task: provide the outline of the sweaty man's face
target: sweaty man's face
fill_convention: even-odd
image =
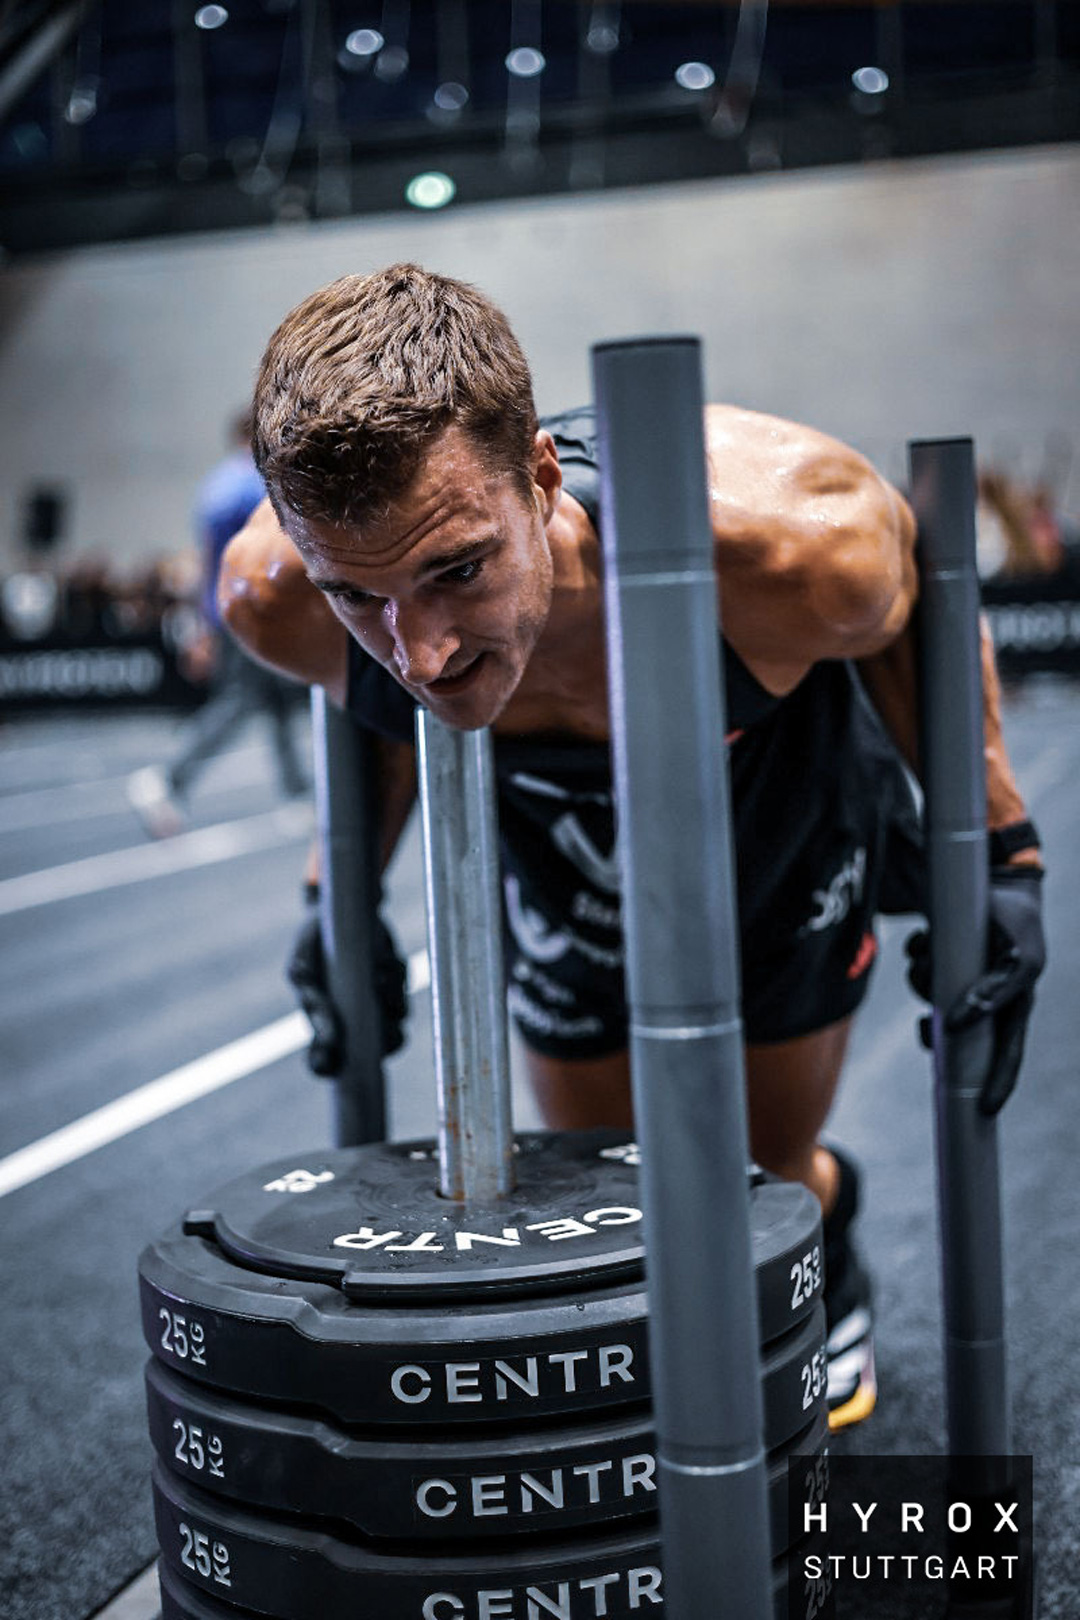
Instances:
[[[552,561],[545,532],[555,501],[536,483],[529,503],[508,475],[491,475],[464,434],[451,427],[433,444],[410,487],[382,513],[355,526],[337,526],[286,514],[286,529],[303,556],[309,580],[324,592],[336,615],[361,646],[443,722],[460,730],[492,725],[517,688],[546,621],[551,601]]]

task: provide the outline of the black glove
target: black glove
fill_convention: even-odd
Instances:
[[[944,1027],[950,1034],[970,1027],[986,1016],[994,1019],[994,1044],[991,1064],[979,1097],[979,1109],[988,1116],[998,1112],[1014,1089],[1021,1062],[1027,1025],[1034,1000],[1034,986],[1045,965],[1046,951],[1042,922],[1042,870],[1033,866],[995,865],[990,871],[988,964],[984,973],[945,1010]],[[928,932],[920,930],[906,941],[909,983],[923,999],[931,1000],[931,952]],[[930,1019],[921,1020],[920,1027],[924,1044],[930,1046]]]
[[[344,1032],[339,1012],[332,1001],[326,977],[326,963],[318,910],[313,905],[296,937],[285,971],[312,1026],[312,1038],[308,1052],[308,1067],[321,1078],[338,1075],[344,1063]],[[386,1057],[399,1049],[404,1041],[404,1023],[408,1010],[405,965],[399,956],[391,933],[378,915],[373,932],[373,981],[381,1024],[381,1056]]]
[[[404,1027],[408,1014],[407,968],[398,952],[395,939],[380,915],[376,914],[373,936],[373,977],[381,1023],[381,1051],[384,1058],[396,1052],[403,1046],[405,1039]]]

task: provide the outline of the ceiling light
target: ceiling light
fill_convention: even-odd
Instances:
[[[684,89],[692,91],[703,91],[715,84],[715,73],[706,63],[693,61],[680,64],[675,73],[676,82]]]
[[[538,49],[528,46],[520,46],[513,49],[505,59],[506,68],[514,76],[524,78],[532,78],[542,73],[546,65],[545,57]]]
[[[454,112],[462,110],[469,100],[469,91],[464,85],[455,81],[448,81],[439,85],[435,91],[433,98],[434,103],[441,111]]]
[[[73,87],[63,114],[65,121],[76,126],[87,123],[96,115],[98,108],[97,80],[87,79],[76,83]]]
[[[427,210],[437,209],[446,206],[455,196],[456,184],[448,174],[436,171],[429,171],[414,176],[407,185],[405,193],[406,199],[412,206]]]
[[[209,4],[201,7],[196,11],[194,20],[197,27],[204,30],[214,30],[224,25],[228,20],[229,13],[224,6],[217,4]]]
[[[352,31],[346,38],[345,47],[350,54],[360,57],[369,57],[374,55],[382,49],[384,44],[383,35],[377,30],[370,28],[363,28]]]
[[[856,70],[852,75],[852,81],[856,89],[865,94],[872,95],[883,94],[889,87],[889,78],[887,73],[879,67],[873,66],[865,66]]]
[[[617,27],[611,24],[603,23],[594,23],[589,28],[586,38],[586,47],[592,52],[599,55],[612,54],[619,48],[619,32]]]

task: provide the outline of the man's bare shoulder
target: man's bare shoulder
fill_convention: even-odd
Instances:
[[[915,589],[911,556],[913,525],[906,504],[860,452],[814,427],[732,405],[716,404],[706,407],[706,431],[711,513],[724,606],[725,629],[734,647],[767,687],[778,694],[791,689],[810,665],[821,659],[865,656],[890,642],[905,624]]]
[[[230,544],[230,548],[234,546],[245,555],[253,556],[257,553],[277,552],[283,544],[294,550],[286,537],[269,498],[264,498],[252,512],[245,525]]]
[[[226,548],[219,577],[218,602],[222,617],[232,635],[258,660],[305,683],[322,685],[335,702],[344,703],[347,665],[347,634],[322,594],[309,583],[301,556],[283,529],[268,498],[261,503]]]
[[[853,486],[874,472],[865,457],[850,445],[817,428],[793,420],[731,404],[711,403],[705,408],[706,447],[710,462],[730,468],[743,461],[758,478],[766,473],[773,477],[827,482],[831,493],[846,482]]]

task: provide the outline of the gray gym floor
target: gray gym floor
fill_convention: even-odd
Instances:
[[[330,1099],[300,1057],[301,1025],[281,970],[300,916],[299,886],[310,821],[305,807],[279,804],[266,743],[256,734],[213,766],[196,790],[193,832],[167,846],[147,845],[123,795],[128,771],[169,754],[175,725],[161,716],[16,721],[0,729],[0,926],[4,1087],[0,1093],[2,1492],[0,1496],[0,1607],[7,1620],[149,1620],[157,1612],[152,1574],[140,1578],[154,1557],[141,1381],[145,1352],[137,1316],[136,1263],[141,1246],[217,1183],[297,1146],[329,1141]],[[1045,1620],[1069,1620],[1080,1611],[1072,1569],[1080,1511],[1080,1441],[1075,1370],[1080,1331],[1076,1187],[1078,1003],[1073,965],[1080,947],[1074,824],[1080,764],[1080,690],[1042,681],[1009,697],[1007,725],[1015,762],[1046,842],[1051,963],[1038,1000],[1024,1076],[1002,1124],[1016,1447],[1034,1454]],[[928,1061],[913,1037],[919,1009],[902,980],[902,925],[889,925],[873,991],[859,1026],[833,1133],[863,1160],[868,1188],[862,1239],[877,1279],[880,1404],[870,1423],[840,1439],[839,1448],[870,1452],[936,1452],[943,1439]],[[429,1134],[434,1120],[428,998],[415,962],[411,1042],[389,1067],[393,1135]],[[423,924],[415,832],[392,873],[391,914],[406,952],[422,950]],[[259,1030],[280,1056],[221,1050]],[[140,1089],[179,1070],[171,1098]],[[536,1119],[516,1084],[516,1124],[528,1128]]]

